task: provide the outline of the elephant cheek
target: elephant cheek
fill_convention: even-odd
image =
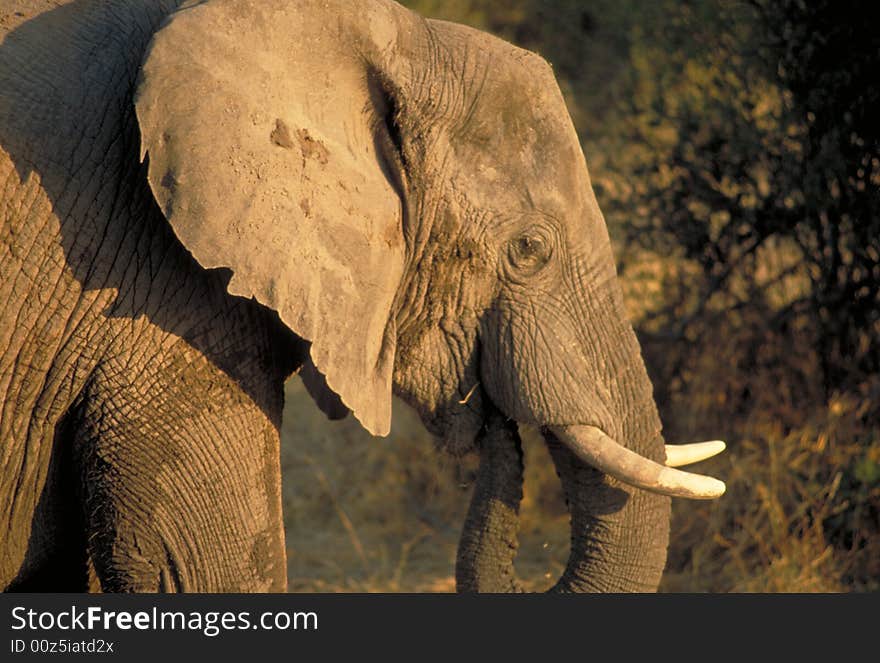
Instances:
[[[454,456],[459,456],[473,451],[475,440],[484,423],[484,402],[485,396],[475,378],[465,378],[459,384],[469,384],[474,388],[468,393],[461,394],[462,389],[456,385],[445,386],[440,378],[441,372],[432,372],[426,379],[417,374],[397,370],[394,385],[395,395],[417,412],[423,424],[430,433],[439,439],[444,450]]]

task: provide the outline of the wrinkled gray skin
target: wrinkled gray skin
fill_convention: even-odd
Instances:
[[[661,427],[637,341],[624,311],[609,240],[573,127],[549,66],[535,55],[463,26],[423,19],[390,2],[205,2],[166,18],[176,1],[75,1],[17,26],[0,45],[0,224],[0,586],[12,589],[102,589],[106,591],[284,591],[286,568],[280,496],[279,439],[283,381],[298,369],[323,410],[337,416],[350,409],[371,433],[387,433],[392,390],[409,402],[454,454],[479,447],[483,464],[459,550],[457,577],[461,591],[516,591],[513,563],[522,468],[515,422],[541,425],[593,424],[646,458],[664,462]],[[582,463],[546,433],[572,512],[572,556],[557,590],[655,590],[665,562],[670,500],[616,482]]]

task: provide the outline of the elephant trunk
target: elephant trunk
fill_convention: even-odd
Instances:
[[[522,411],[525,420],[555,419],[556,423],[541,429],[563,487],[571,516],[571,549],[567,567],[551,591],[656,591],[665,563],[669,536],[670,496],[707,500],[720,496],[726,490],[723,481],[674,468],[704,459],[724,449],[722,441],[667,447],[660,432],[662,427],[652,388],[634,332],[620,315],[598,316],[606,324],[604,345],[615,350],[594,363],[597,398],[563,404],[539,418],[500,388],[488,394],[501,410],[490,414],[478,440],[481,463],[458,554],[455,572],[459,590],[496,592],[520,590],[514,570],[523,475],[521,446],[516,423],[501,413]],[[609,299],[619,303],[619,295]]]
[[[518,547],[519,509],[523,494],[523,454],[516,423],[496,413],[490,417],[478,440],[480,462],[476,483],[459,544],[456,562],[456,584],[458,592],[485,592],[496,593],[523,592],[522,587],[515,574],[514,563]]]
[[[647,431],[656,430],[656,410],[645,407],[645,426],[627,426],[628,439],[642,440],[640,461],[623,454],[627,464],[615,465],[616,448],[606,449],[609,442],[600,435],[597,452],[590,427],[545,428],[542,432],[563,487],[571,518],[571,547],[567,567],[550,592],[655,592],[665,564],[669,533],[670,493],[697,497],[690,488],[682,494],[680,486],[694,480],[698,485],[716,480],[689,474],[678,483],[664,480],[659,487],[653,483],[651,472],[668,472],[669,465],[695,462],[723,450],[723,442],[664,447],[662,436]],[[456,584],[460,592],[520,592],[524,590],[515,573],[514,564],[518,546],[519,508],[522,497],[523,455],[517,424],[497,412],[490,417],[479,438],[480,463],[474,492],[462,533],[456,563]],[[636,477],[645,486],[622,480],[619,476]],[[594,454],[598,459],[589,465],[582,456]]]
[[[545,439],[562,483],[571,515],[571,551],[566,569],[551,590],[555,592],[621,591],[655,591],[665,562],[668,537],[669,498],[629,487],[585,464],[552,433],[545,430]],[[456,563],[456,585],[459,592],[507,593],[524,591],[516,575],[514,563],[518,548],[519,508],[522,497],[523,467],[522,447],[516,423],[494,414],[483,430],[479,439],[480,465],[472,498],[461,536]]]
[[[571,549],[566,569],[551,591],[561,592],[655,592],[665,564],[669,532],[670,501],[669,497],[633,488],[595,468],[585,464],[551,432],[544,431],[545,440],[562,483],[571,516]]]

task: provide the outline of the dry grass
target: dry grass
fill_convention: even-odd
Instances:
[[[452,591],[449,569],[453,559],[456,533],[449,520],[463,517],[467,496],[461,487],[465,466],[439,454],[417,429],[417,417],[403,407],[395,407],[394,434],[385,439],[370,437],[351,416],[342,422],[330,422],[316,409],[297,378],[288,383],[282,458],[284,481],[284,504],[287,533],[291,591]]]
[[[363,431],[352,416],[341,422],[327,422],[308,397],[297,378],[288,383],[282,455],[290,591],[417,592],[427,591],[454,592],[454,560],[460,529],[468,504],[476,466],[476,458],[455,459],[438,450],[414,413],[402,403],[396,402],[391,436],[375,439]],[[542,443],[533,431],[527,431],[524,440],[527,467],[526,494],[522,509],[521,555],[517,566],[527,586],[538,589],[549,585],[565,564],[568,542],[567,516],[559,485]]]
[[[715,460],[707,470],[727,478],[728,494],[713,504],[677,502],[674,513],[672,550],[662,589],[671,591],[811,592],[877,591],[880,583],[880,434],[859,422],[870,402],[838,397],[812,414],[802,426],[786,433],[778,422],[755,421],[743,426],[743,434],[724,459]]]

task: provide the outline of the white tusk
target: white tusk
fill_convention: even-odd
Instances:
[[[723,482],[711,477],[682,471],[665,466],[643,457],[624,447],[595,426],[560,426],[549,429],[581,460],[627,484],[664,495],[697,499],[713,499],[723,494],[727,488]]]
[[[679,467],[705,460],[714,456],[725,450],[726,446],[725,442],[720,440],[713,440],[704,442],[676,445],[665,445],[667,467]]]

